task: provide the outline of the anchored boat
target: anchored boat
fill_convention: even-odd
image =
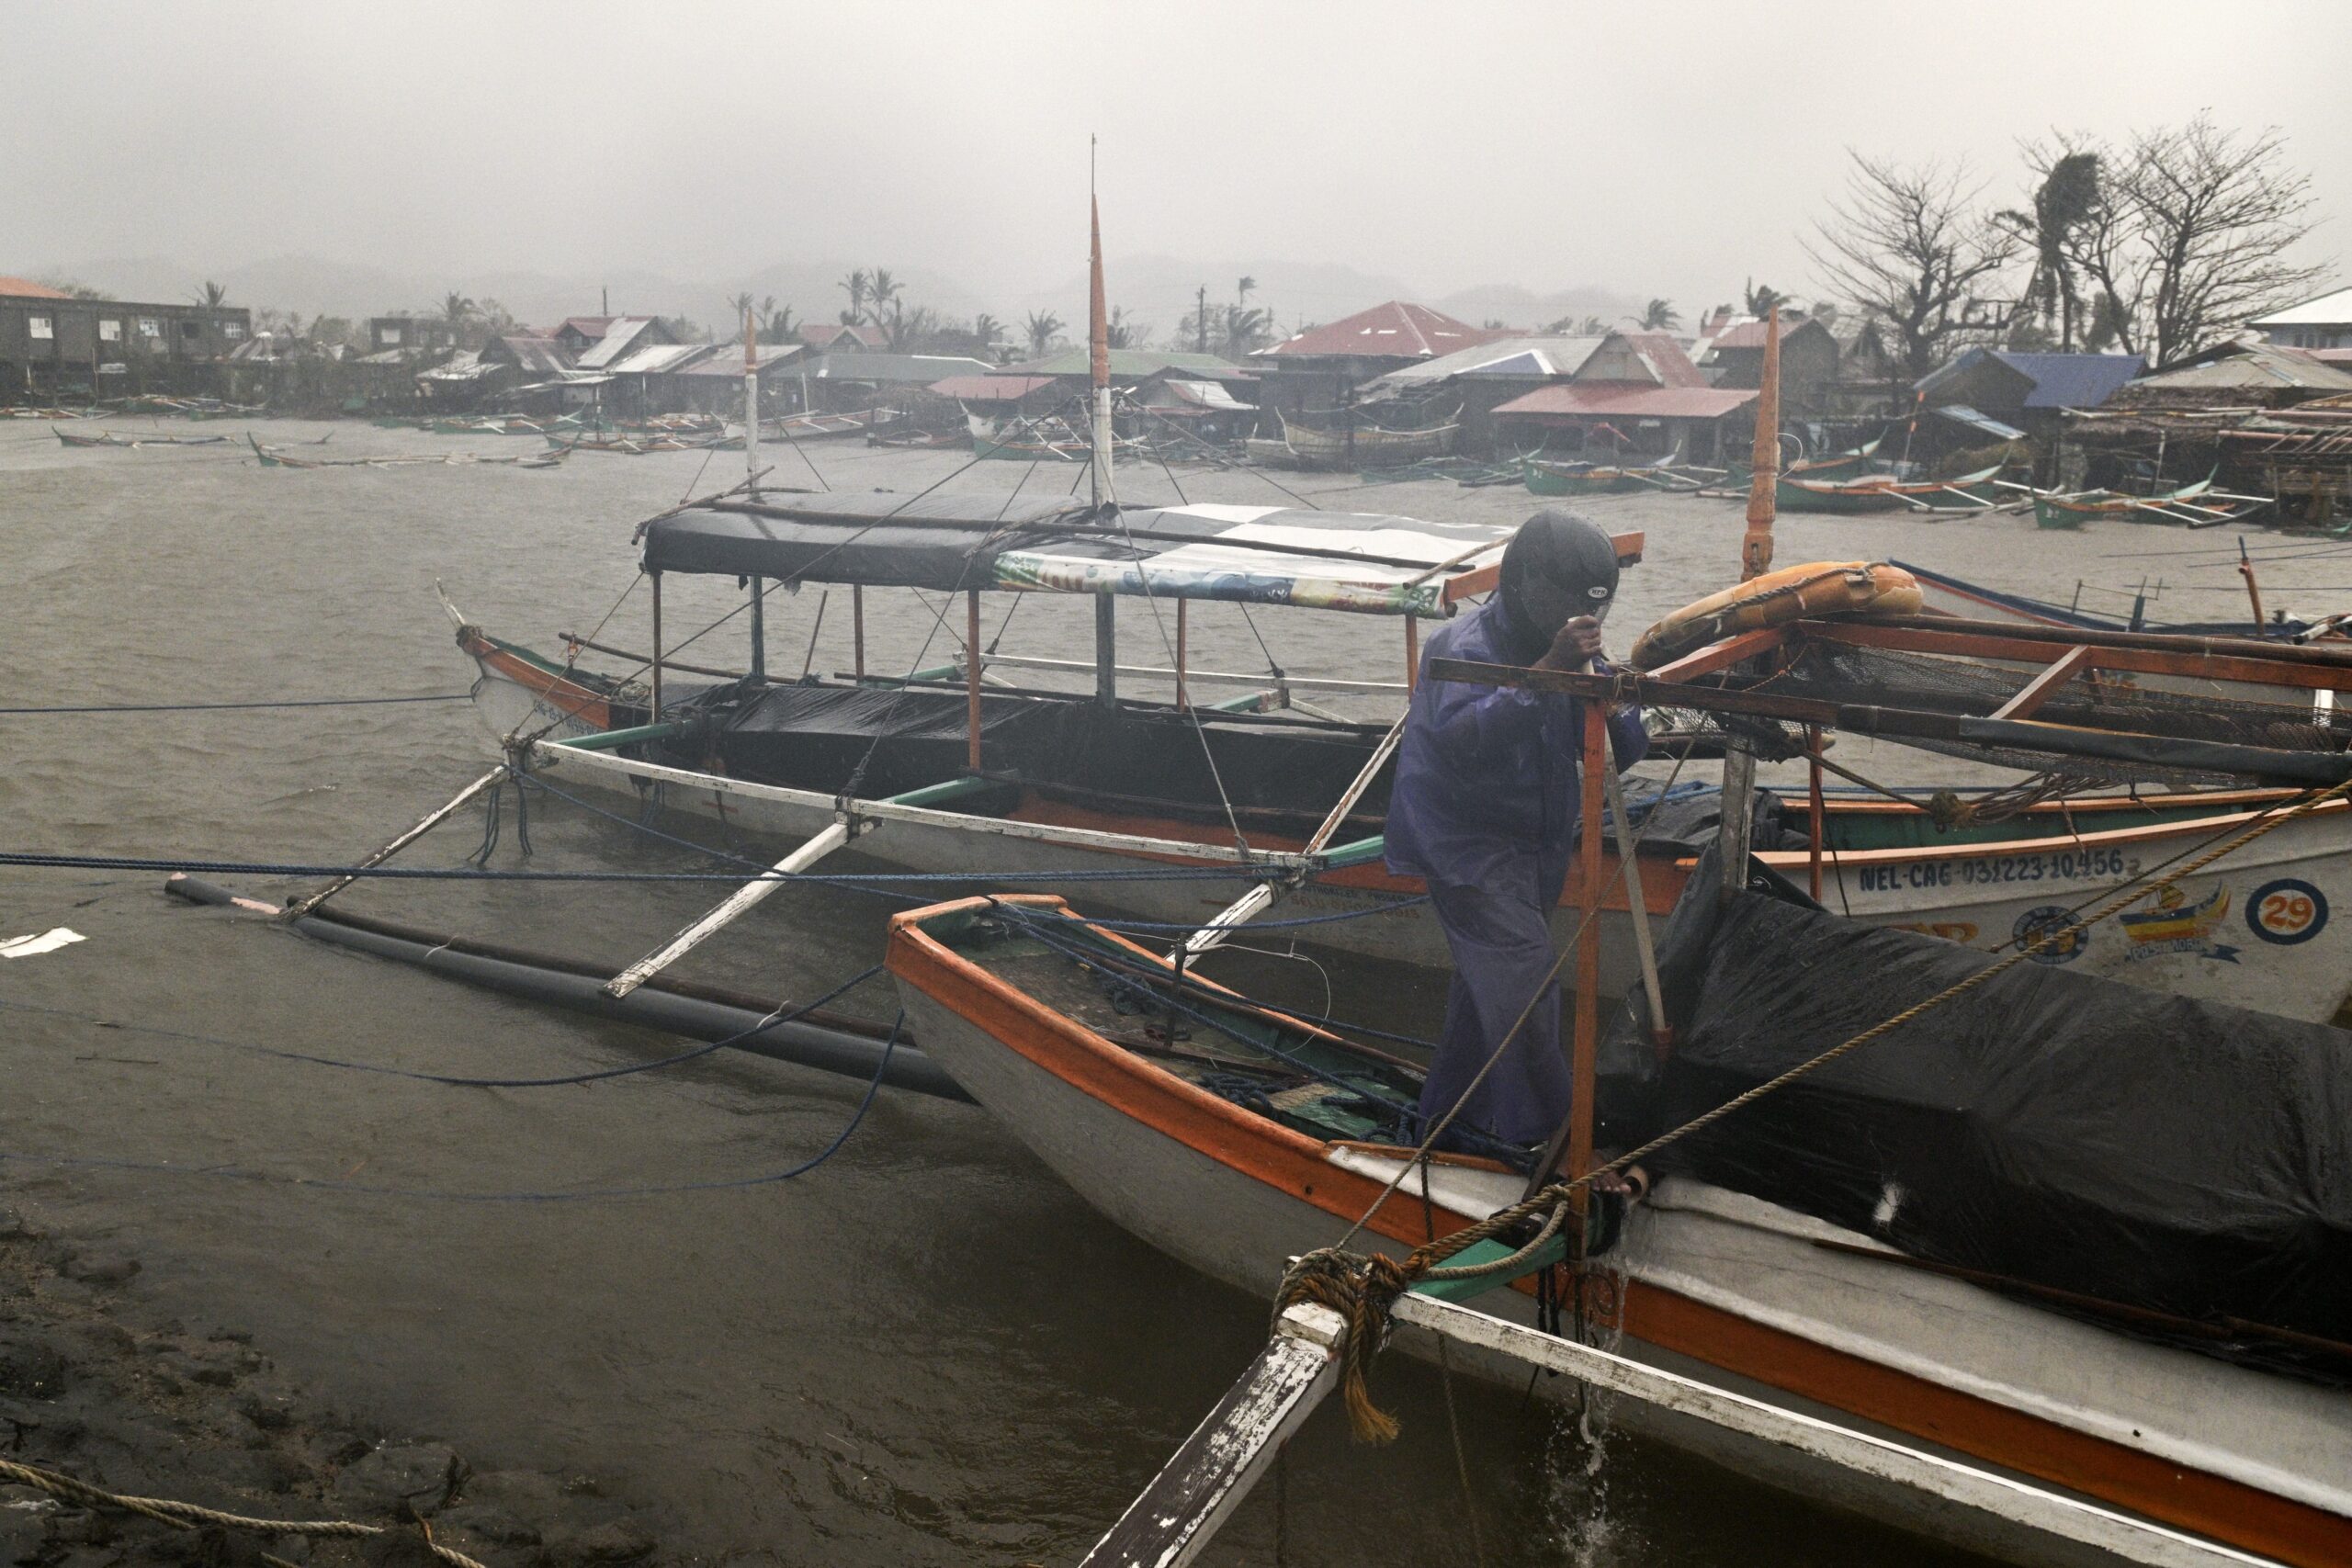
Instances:
[[[1907,510],[1914,512],[1943,511],[1977,512],[1991,509],[2000,498],[1996,481],[2002,466],[1996,466],[1946,480],[1903,480],[1891,474],[1870,473],[1850,477],[1810,478],[1782,474],[1776,482],[1776,503],[1781,510],[1848,513]]]

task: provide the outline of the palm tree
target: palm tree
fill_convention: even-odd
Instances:
[[[1148,345],[1151,329],[1148,323],[1137,321],[1126,316],[1122,307],[1113,306],[1106,326],[1106,341],[1109,347],[1125,349],[1140,349]]]
[[[1785,306],[1791,302],[1791,296],[1765,285],[1749,282],[1744,289],[1747,314],[1759,318],[1768,316],[1774,308]]]
[[[790,305],[778,305],[774,297],[767,297],[759,307],[762,341],[771,344],[789,343],[797,323],[795,320],[793,309]]]
[[[871,278],[866,270],[862,267],[855,269],[837,285],[850,297],[850,307],[842,319],[845,324],[854,324],[863,319],[865,303],[871,288]]]
[[[1669,299],[1653,297],[1647,303],[1639,321],[1644,330],[1655,332],[1670,330],[1679,325],[1679,314]]]
[[[747,289],[729,297],[729,303],[730,309],[729,319],[739,326],[753,314],[754,307],[753,297]]]
[[[1243,276],[1237,282],[1237,305],[1246,308],[1248,296],[1258,288],[1257,280],[1253,276]]]
[[[868,288],[871,317],[877,327],[883,324],[883,311],[898,299],[901,292],[901,286],[888,268],[877,266],[872,269]]]
[[[1578,320],[1576,326],[1576,334],[1583,336],[1606,336],[1609,331],[1609,323],[1598,315],[1587,314]]]
[[[1238,360],[1264,344],[1272,336],[1272,321],[1268,311],[1261,308],[1245,308],[1238,305],[1227,310],[1221,350],[1224,357]]]
[[[474,299],[454,291],[446,296],[442,307],[445,319],[452,328],[459,327],[478,314],[479,307]]]
[[[2076,231],[2099,215],[2103,198],[2099,153],[2077,151],[2057,158],[2034,193],[2032,211],[2005,210],[1996,215],[1996,221],[2033,246],[2034,265],[2024,289],[2023,303],[2033,308],[2045,327],[2054,318],[2060,325],[2060,349],[2073,351],[2082,305],[2069,246]]]
[[[972,329],[972,334],[983,350],[992,348],[996,343],[1005,336],[1006,327],[990,314],[983,312],[976,317]]]
[[[207,279],[202,285],[198,294],[195,296],[195,302],[208,308],[220,308],[225,305],[227,297],[226,285]]]
[[[1027,317],[1025,330],[1035,357],[1043,357],[1056,337],[1063,329],[1064,323],[1058,316],[1049,311],[1033,311]]]

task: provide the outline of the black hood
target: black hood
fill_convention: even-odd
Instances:
[[[1576,615],[1604,615],[1620,581],[1615,543],[1606,532],[1589,520],[1558,509],[1546,509],[1532,515],[1506,547],[1500,564],[1498,590],[1514,653],[1523,655],[1518,662],[1531,662],[1548,649],[1561,627]]]

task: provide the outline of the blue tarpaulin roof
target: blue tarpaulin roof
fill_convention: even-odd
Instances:
[[[2143,373],[2146,362],[2137,355],[2117,355],[2012,352],[1978,347],[1970,350],[1917,382],[1917,389],[1930,395],[1992,359],[2022,376],[2030,385],[2021,403],[2025,409],[2089,408],[2100,406],[2118,390]]]

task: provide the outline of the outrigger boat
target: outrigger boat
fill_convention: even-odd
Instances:
[[[1679,450],[1653,463],[1635,465],[1608,465],[1533,458],[1522,459],[1521,468],[1525,488],[1532,494],[1544,496],[1577,496],[1654,491],[1697,491],[1705,481],[1681,469]]]
[[[1282,443],[1298,467],[1311,468],[1396,467],[1451,453],[1461,430],[1457,422],[1408,430],[1394,430],[1369,423],[1352,423],[1345,429],[1321,429],[1291,421],[1285,421]]]
[[[1395,1309],[1401,1348],[1430,1359],[1442,1334],[1455,1371],[1568,1401],[1589,1381],[1623,1393],[1609,1419],[1785,1489],[2021,1563],[2336,1564],[2352,1558],[2352,1418],[2343,1300],[2315,1282],[2287,1298],[2269,1283],[2332,1244],[2293,1220],[2304,1201],[2346,1215],[2352,1199],[2322,1160],[2257,1198],[2231,1189],[2263,1155],[2174,1126],[2178,1084],[2242,1065],[2237,1106],[2203,1108],[2228,1131],[2302,1125],[2328,1149],[2346,1145],[2322,1083],[2352,1087],[2343,1035],[2214,1008],[2183,1009],[2161,1045],[2086,1025],[2059,1067],[2012,1043],[1986,1068],[1919,1031],[1716,1134],[1677,1149],[1648,1200],[1589,1225],[1589,1247],[1555,1240],[1491,1280],[1426,1284]],[[1362,1219],[1361,1247],[1396,1258],[1518,1203],[1550,1157],[1470,1136],[1471,1154],[1418,1151],[1419,1070],[1399,1057],[1218,987],[1049,897],[1011,895],[942,903],[894,918],[887,957],[908,1023],[934,1062],[1102,1215],[1162,1252],[1261,1300],[1274,1296],[1289,1259],[1327,1248]],[[1620,1055],[1650,1073],[1600,1073],[1591,1018],[1579,1018],[1577,1125],[1566,1169],[1590,1169],[1593,1110],[1619,1132],[1706,1110],[1757,1076],[1741,1048],[1751,1021],[1772,1015],[1811,1049],[1921,993],[1918,964],[1970,961],[1930,941],[1814,916],[1804,970],[1838,999],[1806,1012],[1787,986],[1759,1006],[1774,957],[1734,947],[1747,988],[1721,985],[1697,937],[1661,955],[1671,972],[1711,976],[1673,995],[1674,1052],[1662,1066],[1638,1036]],[[1265,1383],[1263,1359],[1201,1430],[1227,1451],[1209,1462],[1197,1435],[1087,1563],[1184,1562],[1220,1514],[1187,1517],[1180,1481],[1206,1468],[1239,1486],[1285,1435],[1331,1375],[1326,1353],[1308,1356],[1295,1388]],[[2075,976],[2013,975],[1951,1026],[1967,1039],[2015,1039],[2021,996],[2064,994],[2087,1017],[2151,1014],[2164,1004]],[[2274,1219],[2278,1258],[2184,1287],[2181,1264],[2113,1265],[2134,1244],[2227,1255],[2257,1214]],[[2177,1188],[2171,1227],[2137,1203],[2130,1184],[2158,1169]],[[2041,1133],[2097,1106],[2100,1134],[2088,1148]],[[1853,1006],[1854,947],[1890,970]],[[1723,882],[1713,856],[1686,897],[1711,904]],[[1454,1260],[1493,1261],[1528,1239],[1523,1230]],[[1564,1337],[1562,1301],[1608,1351]],[[1773,919],[1762,894],[1736,894],[1741,919]],[[1990,1193],[2011,1220],[1978,1212]]]
[[[868,435],[894,428],[905,423],[908,416],[901,411],[879,408],[846,412],[813,412],[763,420],[763,432],[788,441],[854,435]]]
[[[2211,477],[2160,495],[2136,496],[2102,489],[2073,492],[2034,492],[2034,506],[2038,526],[2047,529],[2078,529],[2093,520],[2138,522],[2199,529],[2240,520],[2268,503],[2267,498],[2234,495],[2213,491],[2214,478]]]
[[[405,455],[341,458],[319,458],[294,457],[281,446],[262,444],[248,432],[247,441],[262,467],[301,470],[340,468],[388,468],[419,466],[509,466],[539,470],[557,467],[571,454],[570,443],[540,454],[483,457],[471,453]]]
[[[87,434],[53,429],[52,433],[62,445],[71,447],[106,447],[134,448],[147,446],[183,446],[224,444],[230,439],[224,435],[187,436],[161,434],[138,434],[111,431]]]
[[[1025,419],[1000,422],[968,411],[966,419],[976,460],[1051,461],[1079,463],[1090,460],[1091,441],[1060,418]]]
[[[1948,480],[1903,480],[1891,474],[1863,474],[1849,478],[1779,477],[1775,502],[1781,510],[1843,513],[1901,510],[1980,512],[1992,509],[2001,498],[1996,481],[2001,464]]]

